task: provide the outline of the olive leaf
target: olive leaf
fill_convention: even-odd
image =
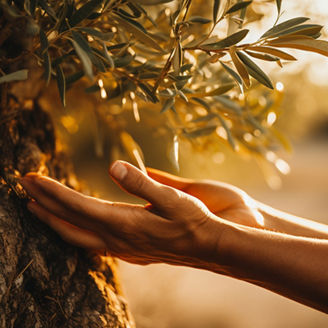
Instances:
[[[213,21],[215,24],[218,18],[218,13],[220,6],[220,2],[222,1],[218,0],[214,0],[213,5]]]
[[[244,30],[239,31],[219,41],[220,42],[202,44],[201,47],[202,48],[208,50],[215,50],[224,48],[229,47],[236,44],[245,38],[249,31],[248,29],[244,29]]]
[[[89,1],[88,1],[77,10],[74,13],[70,18],[69,20],[69,24],[72,28],[73,27],[81,22],[87,18],[100,7],[103,1],[104,0],[91,0]]]
[[[247,7],[248,6],[253,2],[251,1],[245,1],[243,2],[239,2],[235,4],[228,9],[225,14],[230,14],[237,11]]]
[[[242,91],[243,89],[243,82],[240,76],[232,69],[227,65],[222,62],[220,62],[220,63],[227,73],[236,81],[239,86]]]
[[[92,63],[90,58],[88,55],[79,44],[79,43],[74,40],[71,40],[72,43],[75,50],[77,54],[80,59],[84,69],[85,75],[91,79],[93,78],[93,76]]]
[[[195,138],[203,136],[207,136],[211,134],[216,130],[217,126],[216,125],[213,125],[205,127],[202,128],[194,129],[190,131],[183,133],[189,138]]]
[[[23,69],[9,74],[4,75],[0,77],[0,84],[2,83],[6,83],[14,81],[18,81],[25,80],[28,78],[28,71],[27,69]]]
[[[246,53],[251,56],[255,58],[260,59],[266,61],[278,61],[281,59],[278,57],[267,54],[259,53],[247,50],[245,50]]]
[[[66,105],[66,82],[64,74],[62,69],[60,65],[59,64],[56,68],[56,75],[57,85],[59,92],[61,101],[63,106],[65,107]]]
[[[278,12],[278,15],[280,15],[281,10],[281,6],[282,0],[276,0],[276,4]]]
[[[237,55],[240,59],[245,65],[249,74],[259,82],[264,85],[271,89],[275,89],[274,88],[270,79],[262,70],[259,66],[254,63],[248,56],[243,53],[239,51],[236,51]]]
[[[307,51],[313,52],[326,56],[328,56],[328,42],[323,40],[316,40],[312,38],[299,38],[301,39],[288,40],[288,39],[282,40],[284,39],[280,40],[279,39],[274,42],[270,42],[274,47],[291,48]]]
[[[294,26],[299,25],[310,19],[306,17],[298,17],[286,21],[274,26],[264,33],[261,37],[262,38],[272,37],[276,35],[276,34],[286,30]]]
[[[238,73],[242,79],[246,87],[249,88],[250,86],[250,82],[248,70],[246,69],[245,65],[237,55],[236,52],[236,50],[233,46],[229,51],[232,61]]]
[[[291,61],[296,61],[297,59],[293,56],[281,50],[265,46],[256,46],[252,47],[248,47],[247,49],[257,51],[255,52],[260,52],[270,54],[279,58]]]
[[[165,52],[159,44],[148,34],[140,28],[134,24],[131,23],[131,20],[128,20],[119,16],[116,16],[115,19],[119,22],[120,26],[121,27],[125,28],[126,31],[133,34],[135,38],[146,45],[147,45],[163,54]]]

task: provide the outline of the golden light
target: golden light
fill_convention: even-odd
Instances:
[[[220,126],[216,128],[216,132],[218,136],[226,140],[228,139],[227,133],[225,129],[221,126]]]
[[[132,105],[134,117],[136,121],[136,122],[140,122],[140,116],[138,108],[138,106],[137,102],[133,101]]]
[[[281,159],[277,159],[275,162],[275,165],[278,170],[283,174],[286,175],[290,173],[290,168],[289,164],[285,161]]]
[[[275,112],[269,112],[267,116],[267,124],[270,126],[272,126],[276,120],[277,118],[277,116]]]
[[[276,85],[276,90],[280,92],[282,92],[284,89],[284,84],[281,82],[277,82]]]

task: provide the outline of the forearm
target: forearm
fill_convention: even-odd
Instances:
[[[299,237],[251,228],[238,225],[230,225],[218,239],[216,251],[210,260],[207,269],[255,284],[294,300],[322,311],[328,313],[328,240],[323,240]],[[218,230],[222,230],[221,225]]]
[[[263,215],[264,221],[264,228],[270,230],[288,234],[296,236],[300,236],[313,238],[328,239],[328,226],[320,223],[302,218],[280,211],[258,202],[258,208],[259,212]]]

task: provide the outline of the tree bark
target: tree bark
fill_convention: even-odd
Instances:
[[[55,136],[51,119],[36,103],[23,104],[9,98],[8,102],[10,110],[0,112],[0,282],[0,328],[22,327],[134,327],[125,302],[121,295],[116,272],[115,260],[111,258],[89,253],[68,244],[62,240],[44,224],[33,217],[25,208],[26,196],[15,178],[30,171],[40,171],[65,183],[72,188],[72,174],[64,155],[55,151]]]

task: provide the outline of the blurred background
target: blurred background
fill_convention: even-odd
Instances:
[[[198,150],[183,142],[180,146],[180,169],[178,173],[167,155],[167,145],[171,142],[149,123],[151,119],[162,120],[146,108],[141,111],[141,123],[136,123],[131,112],[122,113],[128,123],[127,129],[143,150],[146,165],[191,178],[218,179],[241,187],[256,199],[279,209],[328,224],[328,59],[322,56],[308,53],[304,54],[297,51],[298,62],[286,65],[283,69],[273,69],[271,75],[275,83],[280,82],[284,87],[282,106],[282,113],[278,118],[276,124],[293,146],[291,151],[282,151],[279,155],[287,162],[281,162],[280,172],[270,165],[250,156],[235,154],[225,146],[213,152],[211,148]],[[249,284],[200,270],[162,265],[152,265],[144,267],[120,262],[120,268],[124,292],[139,328],[182,328],[186,327],[259,328],[287,327],[291,328],[328,327],[328,317],[321,313]],[[108,166],[113,159],[128,159],[112,144],[115,137],[110,131],[101,131],[103,145],[105,150],[102,159],[96,156],[99,131],[93,111],[80,109],[95,106],[93,99],[75,97],[72,89],[68,109],[60,114],[62,137],[69,141],[69,151],[72,156],[77,177],[82,180],[95,195],[111,200],[118,201],[138,202],[140,201],[124,193],[110,181],[107,175]],[[328,4],[326,0],[301,0],[292,2],[285,0],[282,8],[286,11],[282,19],[305,15],[312,18],[312,22],[327,25],[328,19]],[[266,17],[258,28],[259,34],[271,26],[275,19],[273,3],[267,5],[265,13]],[[323,37],[327,39],[328,25],[324,30]],[[269,65],[267,71],[273,68]]]

